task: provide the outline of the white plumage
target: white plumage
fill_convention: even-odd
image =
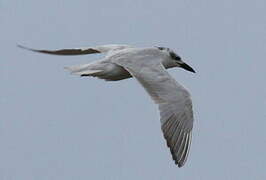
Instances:
[[[179,167],[183,166],[187,159],[191,142],[192,136],[193,119],[192,104],[189,92],[185,88],[175,81],[166,70],[167,68],[180,67],[189,71],[195,72],[192,68],[182,61],[178,55],[168,48],[159,47],[143,48],[137,48],[126,45],[107,45],[94,47],[56,50],[37,50],[18,45],[19,47],[36,52],[58,55],[82,55],[96,53],[106,53],[106,55],[103,59],[90,63],[81,65],[66,67],[71,73],[82,76],[89,76],[96,77],[110,81],[115,81],[125,79],[132,77],[136,78],[159,107],[161,119],[161,128],[175,162]]]

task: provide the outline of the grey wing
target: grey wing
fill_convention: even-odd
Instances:
[[[193,125],[193,120],[192,103],[188,91],[174,80],[169,74],[166,70],[161,63],[151,63],[150,66],[144,66],[136,60],[134,64],[125,62],[118,62],[118,64],[128,70],[131,75],[137,79],[149,94],[152,98],[159,106],[160,113],[161,119],[161,127],[168,146],[170,149],[173,159],[178,166],[182,167],[186,161],[188,155],[192,137],[191,133]],[[152,62],[158,62],[157,60]]]
[[[193,125],[193,119],[192,104],[190,100],[187,100],[187,102],[175,102],[163,104],[159,104],[160,113],[161,117],[161,124],[162,124],[161,128],[163,132],[165,138],[167,142],[167,145],[170,149],[172,156],[173,159],[178,166],[181,167],[184,165],[187,159],[189,151],[192,138],[192,132],[191,132]]]
[[[67,49],[49,50],[42,50],[30,48],[20,45],[16,45],[20,48],[28,50],[35,52],[43,53],[47,54],[58,55],[82,55],[98,53],[107,53],[111,51],[121,50],[127,48],[131,47],[127,45],[106,45],[93,47],[75,48]]]

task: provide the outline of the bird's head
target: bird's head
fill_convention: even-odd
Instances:
[[[172,50],[168,48],[162,47],[156,47],[160,50],[165,52],[169,57],[171,61],[173,61],[176,67],[180,67],[188,71],[195,73],[195,70],[183,61],[179,55],[178,55]]]

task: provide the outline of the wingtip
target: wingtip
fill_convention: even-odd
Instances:
[[[31,51],[35,51],[34,50],[25,46],[19,44],[15,45],[19,48],[24,49]]]
[[[19,48],[25,49],[26,48],[22,45],[18,44],[15,45]]]
[[[183,167],[184,163],[183,164],[179,162],[176,158],[173,157],[173,159],[176,166],[177,164],[178,168],[179,168]]]
[[[173,155],[172,157],[175,163],[176,166],[177,164],[178,168],[184,167],[182,166],[185,164],[178,161],[176,156]]]
[[[179,164],[177,164],[179,168],[183,167],[183,165]]]

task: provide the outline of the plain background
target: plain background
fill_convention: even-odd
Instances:
[[[20,0],[15,1],[0,0],[0,47],[1,51],[0,70],[0,180],[78,180],[97,179],[118,180],[122,179],[135,180],[153,179],[157,180],[174,179],[225,180],[223,179],[261,180],[266,178],[266,131],[266,98],[265,68],[266,46],[266,0],[201,0],[197,1],[187,0],[167,0],[163,1],[139,0],[96,1],[86,0],[65,1],[61,0]],[[158,110],[141,86],[133,79],[116,82],[106,82],[97,79],[72,76],[63,69],[64,66],[87,63],[102,57],[99,55],[62,57],[39,54],[22,50],[16,47],[17,43],[36,48],[47,49],[91,46],[105,44],[129,44],[137,46],[164,46],[172,48],[190,65],[196,70],[196,75],[180,69],[171,69],[170,73],[179,82],[189,89],[193,98],[195,121],[191,151],[187,162],[182,169],[175,166],[161,133]]]

